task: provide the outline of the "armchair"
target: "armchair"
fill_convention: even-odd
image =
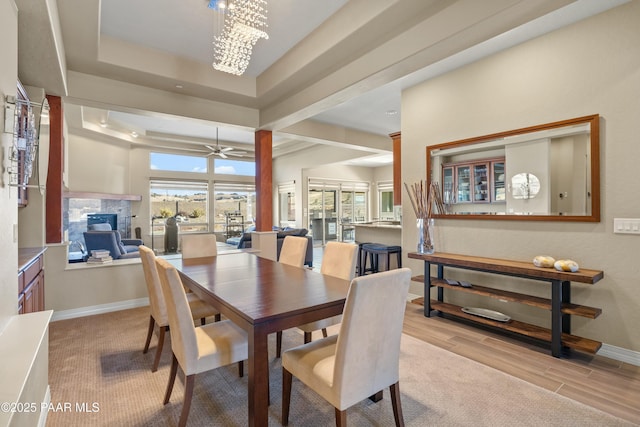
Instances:
[[[114,259],[135,258],[140,256],[138,248],[143,242],[139,239],[122,239],[119,231],[115,230],[111,230],[110,224],[94,224],[90,226],[88,231],[83,233],[87,252],[91,255],[91,251],[100,249],[109,250],[110,256]]]

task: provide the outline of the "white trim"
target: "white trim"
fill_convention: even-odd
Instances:
[[[74,318],[106,313],[140,307],[149,305],[149,298],[147,297],[142,298],[116,302],[73,309],[59,311],[55,311],[52,317],[52,321],[65,320]]]
[[[46,410],[43,408],[48,408],[51,402],[50,386],[48,385],[47,384],[46,392],[42,403],[40,407],[41,411],[40,410],[40,415],[37,426],[40,427],[45,427],[48,414],[48,409]]]
[[[597,353],[598,355],[610,358],[619,361],[628,363],[636,366],[640,366],[640,352],[635,351],[627,349],[606,344],[602,344],[602,346]]]

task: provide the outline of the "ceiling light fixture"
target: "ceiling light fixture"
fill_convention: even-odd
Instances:
[[[266,0],[217,0],[209,0],[209,7],[215,9],[224,14],[224,26],[220,35],[215,37],[213,44],[215,53],[213,65],[214,69],[236,75],[243,75],[250,61],[253,47],[260,38],[268,39],[267,29],[267,5]],[[215,2],[214,7],[211,5]]]

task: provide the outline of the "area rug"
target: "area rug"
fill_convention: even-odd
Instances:
[[[166,340],[160,367],[156,373],[150,372],[157,338],[153,338],[149,354],[142,354],[149,314],[145,307],[88,317],[60,321],[50,324],[50,365],[51,409],[48,414],[47,426],[171,426],[177,425],[182,404],[183,384],[177,380],[170,403],[165,406],[162,402],[169,372],[170,356],[170,339]],[[627,426],[632,424],[625,421],[414,338],[403,334],[401,345],[400,388],[406,426]],[[189,426],[247,426],[247,377],[239,378],[236,364],[198,375],[188,423]],[[298,381],[294,379],[291,406],[290,426],[335,426],[334,410],[330,405]],[[374,403],[367,399],[349,409],[347,418],[349,426],[394,426],[393,414],[387,388],[382,401]],[[280,360],[275,358],[275,338],[270,339],[270,392],[269,425],[281,426],[281,388],[282,378]],[[304,338],[295,329],[283,333],[283,349],[302,344]]]

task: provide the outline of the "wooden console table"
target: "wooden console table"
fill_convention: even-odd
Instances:
[[[596,270],[582,269],[575,273],[558,271],[553,268],[541,268],[534,266],[532,262],[524,262],[444,253],[422,254],[413,252],[408,254],[409,258],[424,260],[424,274],[411,279],[424,283],[424,316],[430,317],[432,309],[444,313],[551,343],[551,349],[553,357],[561,357],[569,348],[595,354],[602,344],[597,341],[571,335],[571,315],[594,319],[602,313],[601,309],[571,303],[571,282],[594,284],[603,278],[604,272]],[[444,302],[444,289],[469,293],[499,299],[503,301],[515,302],[551,311],[551,329],[513,320],[502,322],[465,313],[461,307]],[[477,271],[530,279],[550,283],[552,298],[548,299],[474,284],[470,287],[448,284],[444,276],[444,267]],[[437,287],[437,300],[430,299],[430,291],[431,287]],[[437,265],[437,277],[431,277],[431,264]]]

